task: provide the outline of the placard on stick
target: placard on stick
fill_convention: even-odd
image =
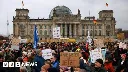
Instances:
[[[60,55],[60,66],[66,66],[79,67],[79,55],[81,55],[77,52],[65,52],[67,53],[61,52]]]

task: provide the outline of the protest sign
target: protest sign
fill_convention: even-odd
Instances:
[[[78,67],[79,65],[79,53],[77,52],[65,52],[67,53],[61,52],[60,55],[60,66],[69,66]]]
[[[101,48],[104,47],[104,41],[101,39],[94,39],[94,44],[97,48]]]
[[[102,57],[103,57],[103,61],[105,61],[106,49],[101,49]]]
[[[20,43],[27,43],[27,39],[20,39]]]
[[[46,50],[42,50],[42,56],[46,61],[46,59],[50,59],[52,56],[52,50],[50,49],[44,49]]]
[[[19,50],[19,46],[15,45],[11,45],[11,49]]]
[[[57,28],[53,28],[53,38],[60,38],[61,34],[60,36],[60,27],[55,27]]]
[[[94,63],[95,63],[96,59],[103,59],[102,55],[101,50],[97,49],[95,49],[90,52],[91,62]]]
[[[14,38],[13,40],[12,38],[12,45],[19,45],[20,41],[20,39],[18,39]]]

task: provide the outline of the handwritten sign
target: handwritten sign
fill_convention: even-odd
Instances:
[[[91,62],[94,63],[95,63],[96,59],[103,59],[102,52],[101,54],[101,49],[95,49],[90,52]]]
[[[44,49],[46,50],[42,50],[42,56],[46,61],[46,59],[50,59],[52,56],[52,50],[50,49]]]
[[[53,28],[53,38],[60,38],[60,27],[55,27],[57,28]]]
[[[79,53],[75,52],[65,52],[67,53],[61,52],[60,55],[60,65],[63,66],[69,66],[78,67],[79,65]]]

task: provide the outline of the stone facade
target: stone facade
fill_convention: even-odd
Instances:
[[[29,12],[29,10],[27,9],[16,9],[16,16],[13,17],[13,33],[15,37],[21,36],[21,38],[33,38],[33,32],[35,23],[37,25],[39,37],[42,39],[52,39],[52,31],[54,27],[60,27],[61,29],[61,37],[64,38],[69,38],[82,39],[86,39],[87,33],[89,31],[92,38],[105,37],[111,37],[115,36],[115,28],[116,22],[114,17],[113,16],[113,10],[103,10],[99,12],[99,18],[97,19],[96,20],[94,16],[92,17],[89,16],[82,19],[81,18],[80,10],[78,8],[78,13],[76,14],[72,14],[71,10],[65,6],[58,6],[54,8],[53,9],[49,15],[49,19],[39,19],[41,18],[36,19],[32,19],[28,16]],[[94,20],[98,21],[97,22],[97,24],[94,24]]]

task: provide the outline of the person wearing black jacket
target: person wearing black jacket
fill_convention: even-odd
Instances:
[[[80,72],[91,72],[91,69],[89,65],[88,66],[87,58],[84,51],[83,53],[82,51],[81,55],[82,55],[79,62],[80,62]]]
[[[124,67],[124,72],[128,72],[128,59],[126,58],[126,54],[121,54],[121,60],[119,60],[118,66],[116,70],[116,72],[119,72],[120,68],[123,67]]]
[[[115,66],[117,66],[118,63],[121,58],[120,53],[121,55],[121,52],[119,48],[119,46],[117,46],[117,48],[114,53],[113,64]]]
[[[107,72],[103,66],[103,60],[101,59],[97,59],[95,63],[95,66],[94,71],[91,72]]]

